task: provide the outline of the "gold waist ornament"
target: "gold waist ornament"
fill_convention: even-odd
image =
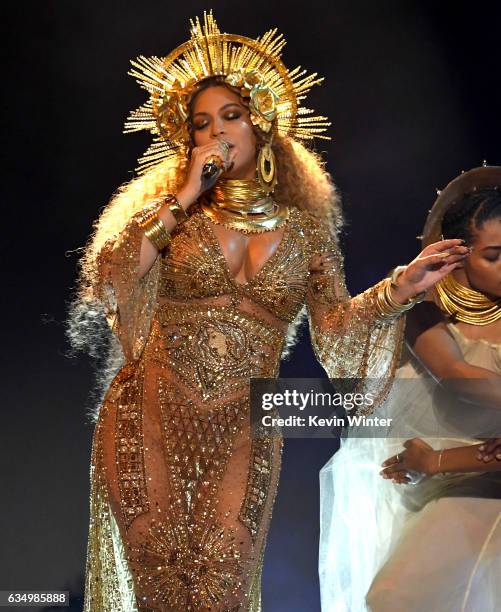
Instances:
[[[501,298],[493,301],[482,293],[466,287],[458,282],[450,273],[435,285],[441,303],[445,311],[460,321],[475,325],[486,325],[501,319]]]
[[[289,215],[289,206],[279,204],[266,194],[258,180],[220,179],[211,192],[202,202],[202,210],[213,222],[246,233],[260,233],[277,229],[287,222]]]

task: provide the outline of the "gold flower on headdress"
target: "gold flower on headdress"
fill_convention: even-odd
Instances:
[[[272,88],[268,86],[260,73],[256,70],[247,71],[239,70],[227,76],[225,80],[232,86],[240,88],[241,95],[245,98],[250,98],[249,106],[251,122],[265,132],[269,132],[272,126],[273,121],[277,115],[277,105],[279,98]]]
[[[156,110],[156,123],[158,131],[162,137],[182,146],[188,145],[190,138],[188,120],[188,106],[192,88],[195,83],[194,80],[186,84],[183,88],[177,80],[173,85],[171,90],[165,91]]]

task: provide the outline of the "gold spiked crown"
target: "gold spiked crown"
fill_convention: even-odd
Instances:
[[[191,20],[191,38],[163,58],[141,56],[130,62],[134,68],[128,72],[149,94],[149,99],[136,110],[131,112],[124,126],[125,133],[148,129],[153,136],[153,142],[139,160],[139,167],[135,170],[141,174],[169,157],[187,153],[190,142],[189,113],[188,106],[196,85],[208,77],[219,77],[231,86],[238,88],[243,98],[247,99],[252,123],[267,133],[271,132],[301,140],[307,140],[315,137],[329,139],[323,134],[330,124],[325,116],[313,116],[313,110],[299,105],[313,85],[320,84],[324,80],[315,73],[308,75],[300,66],[290,71],[286,68],[281,59],[281,52],[286,42],[276,29],[270,30],[259,38],[253,39],[237,35],[221,33],[211,11],[204,13],[203,26],[198,18]]]

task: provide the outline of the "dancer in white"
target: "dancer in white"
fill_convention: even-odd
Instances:
[[[428,217],[423,236],[423,244],[452,234],[473,247],[471,254],[428,294],[426,300],[407,316],[406,335],[399,367],[388,400],[377,408],[373,415],[393,420],[380,437],[365,437],[362,428],[352,428],[343,439],[340,449],[321,470],[321,526],[319,566],[322,612],[496,612],[501,604],[501,466],[499,441],[482,442],[500,435],[501,426],[501,167],[483,167],[461,174],[442,191]]]

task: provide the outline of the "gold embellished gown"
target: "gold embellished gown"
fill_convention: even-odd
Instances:
[[[94,432],[91,465],[90,523],[86,567],[84,612],[261,611],[261,573],[265,544],[280,472],[282,437],[260,438],[250,436],[249,386],[251,377],[277,377],[283,349],[306,307],[314,351],[329,376],[393,376],[403,328],[398,322],[386,322],[377,317],[374,302],[377,285],[351,299],[345,287],[341,254],[326,222],[306,210],[292,207],[276,250],[254,277],[242,285],[231,274],[212,222],[195,203],[187,221],[174,232],[172,243],[143,278],[139,278],[139,254],[143,235],[136,212],[119,235],[107,241],[98,256],[99,274],[98,293],[107,309],[109,323],[120,340],[126,360],[106,393]],[[328,273],[309,272],[312,256],[327,251],[337,253],[337,266]]]

